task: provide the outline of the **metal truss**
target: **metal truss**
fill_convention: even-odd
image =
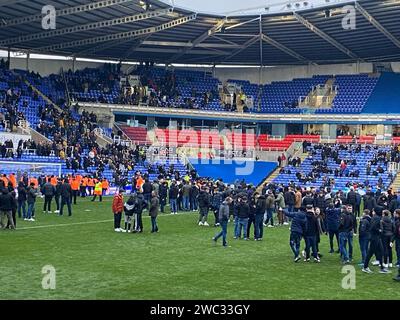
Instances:
[[[73,7],[56,10],[56,15],[57,17],[91,11],[100,9],[116,5],[124,4],[133,0],[105,0],[101,1],[90,3]],[[11,19],[7,21],[0,21],[0,28],[18,25],[28,23],[39,20],[43,19],[43,13],[28,16]]]
[[[212,35],[220,31],[227,21],[226,19],[220,21],[215,25],[207,31],[192,41],[189,47],[185,48],[179,53],[170,58],[167,62],[167,64],[169,64],[173,61],[175,61],[184,55],[192,49],[208,38]]]
[[[57,44],[34,49],[34,50],[45,51],[52,51],[61,50],[67,48],[83,46],[87,45],[91,45],[102,42],[132,38],[154,33],[181,25],[196,19],[198,14],[193,14],[188,16],[187,16],[159,25],[142,29],[119,33],[106,35],[93,38],[78,40],[70,42]]]
[[[372,25],[382,33],[390,40],[399,48],[400,48],[400,41],[393,35],[384,27],[370,14],[357,2],[355,4],[355,8],[369,21]]]
[[[287,54],[301,61],[306,62],[307,60],[306,58],[301,55],[290,49],[284,45],[269,37],[264,34],[262,34],[261,37],[263,41],[286,53]]]
[[[120,25],[153,18],[168,14],[174,10],[171,8],[167,8],[169,9],[156,10],[129,16],[96,22],[91,23],[83,25],[79,25],[60,29],[50,30],[50,31],[33,34],[26,35],[8,39],[6,40],[0,41],[0,46],[8,46],[13,44],[48,38],[58,36],[64,35],[72,33],[81,32],[102,28],[107,27],[111,27],[116,25]]]
[[[295,12],[293,12],[293,16],[302,24],[310,30],[329,43],[350,57],[357,60],[361,59],[355,54],[330,36],[318,28],[300,15]]]

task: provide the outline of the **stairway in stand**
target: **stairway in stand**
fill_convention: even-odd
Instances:
[[[260,193],[261,195],[262,190],[265,185],[267,185],[273,181],[279,174],[279,172],[281,168],[277,166],[275,170],[271,172],[271,174],[257,187],[256,191]],[[300,157],[302,163],[309,155],[308,153],[300,153],[292,155],[295,157]],[[399,187],[400,185],[400,173],[396,179],[399,179]]]
[[[398,173],[394,180],[393,179],[393,183],[390,186],[391,189],[396,192],[399,191],[400,191],[400,173]]]

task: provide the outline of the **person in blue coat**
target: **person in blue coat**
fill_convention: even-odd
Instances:
[[[339,240],[339,226],[340,222],[341,208],[339,208],[335,207],[341,204],[337,201],[334,203],[330,203],[328,207],[325,211],[326,217],[326,225],[329,236],[330,248],[330,253],[334,253],[333,240],[336,236],[336,240],[338,249],[335,253],[339,253],[339,247],[340,249]]]
[[[294,254],[294,262],[298,263],[297,262],[301,260],[300,253],[300,243],[303,236],[307,228],[307,221],[305,213],[301,211],[295,212],[289,212],[286,208],[283,212],[287,217],[292,218],[291,230],[290,239],[290,246]]]

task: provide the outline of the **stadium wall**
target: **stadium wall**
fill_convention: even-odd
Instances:
[[[372,63],[356,63],[352,64],[318,65],[294,66],[264,67],[260,75],[259,68],[255,67],[216,67],[214,70],[214,76],[224,83],[227,79],[247,80],[253,83],[259,83],[260,79],[263,84],[275,81],[289,81],[295,78],[308,78],[315,75],[340,74],[349,74],[368,73],[373,71],[373,67]],[[31,58],[29,61],[29,67],[30,71],[37,72],[43,76],[45,76],[59,72],[62,67],[66,71],[73,68],[73,63],[71,59],[45,59]],[[85,68],[95,68],[100,67],[105,64],[101,62],[79,61],[75,61],[75,70],[81,70]],[[25,70],[27,65],[26,58],[21,58],[11,57],[11,68]],[[202,66],[200,67],[175,67],[179,69],[193,70],[205,72],[213,72],[213,68]],[[392,63],[393,70],[400,73],[400,63]],[[122,64],[122,70],[125,70],[132,66],[131,64]]]
[[[315,75],[332,75],[343,74],[347,75],[363,73],[369,73],[373,72],[373,63],[355,63],[353,64],[318,65],[297,66],[281,67],[264,67],[261,73],[261,84],[270,83],[273,81],[290,81],[296,78],[309,78]],[[219,80],[223,82],[229,79],[242,80],[248,80],[252,83],[259,83],[260,78],[259,69],[257,68],[215,68],[215,75]]]

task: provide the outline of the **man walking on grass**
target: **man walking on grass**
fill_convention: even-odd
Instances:
[[[366,273],[373,273],[369,267],[369,263],[372,256],[375,255],[377,260],[380,265],[380,273],[391,273],[388,269],[383,266],[383,253],[382,236],[381,238],[382,233],[381,220],[382,216],[382,212],[380,210],[375,212],[374,213],[370,223],[370,238],[368,252],[364,262],[364,265],[362,271]]]
[[[286,210],[284,210],[284,213],[287,217],[292,218],[292,222],[290,230],[291,230],[290,237],[290,246],[294,254],[294,262],[298,263],[297,262],[301,260],[300,253],[300,244],[301,240],[305,233],[307,229],[307,219],[305,213],[301,211],[293,212],[289,212]]]
[[[222,202],[220,206],[218,219],[221,227],[221,232],[216,235],[212,240],[216,243],[221,236],[223,240],[222,244],[224,247],[228,247],[226,239],[227,237],[227,228],[229,217],[229,206],[232,202],[232,198],[228,197]]]

